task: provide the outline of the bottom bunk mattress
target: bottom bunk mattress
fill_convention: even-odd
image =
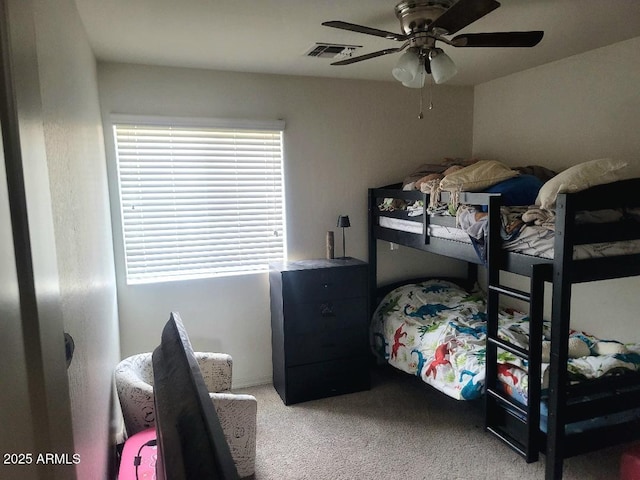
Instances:
[[[473,400],[483,395],[485,375],[486,301],[482,292],[469,292],[452,282],[441,280],[429,280],[424,282],[409,284],[396,288],[385,296],[374,313],[371,324],[371,347],[376,357],[405,372],[419,376],[422,380],[451,397],[460,400]],[[640,345],[623,345],[604,355],[592,354],[600,340],[576,330],[570,335],[584,343],[584,349],[569,360],[568,369],[571,380],[580,381],[626,370],[640,371]],[[522,403],[527,404],[528,379],[526,371],[527,364],[513,354],[499,349],[498,360],[498,375],[506,393]],[[499,313],[499,338],[528,349],[529,320],[526,314],[510,309],[502,309]],[[546,376],[548,364],[543,363],[542,370]]]

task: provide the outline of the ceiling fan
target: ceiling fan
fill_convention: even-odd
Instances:
[[[408,87],[421,88],[424,84],[425,74],[431,74],[435,83],[444,83],[458,73],[454,63],[442,49],[437,47],[436,41],[455,47],[532,47],[538,44],[544,35],[544,31],[477,33],[461,34],[450,39],[446,37],[456,33],[499,7],[500,3],[494,0],[409,0],[398,3],[395,7],[395,14],[400,22],[402,33],[395,33],[341,21],[328,21],[321,24],[325,26],[376,36],[404,43],[399,47],[386,49],[332,63],[332,65],[347,65],[389,54],[406,51],[399,59],[392,72],[395,78]]]

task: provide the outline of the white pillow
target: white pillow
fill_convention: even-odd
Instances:
[[[481,191],[498,183],[518,175],[518,172],[499,162],[494,160],[483,160],[453,172],[445,176],[440,182],[440,189],[446,191],[463,191],[474,192]]]
[[[620,171],[627,166],[626,162],[606,158],[585,162],[571,167],[563,171],[546,182],[540,190],[536,199],[536,205],[544,209],[551,209],[555,204],[558,193],[571,193],[581,191],[596,185],[614,182],[621,179]]]

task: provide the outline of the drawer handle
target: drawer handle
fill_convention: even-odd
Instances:
[[[322,317],[335,317],[335,313],[333,309],[333,307],[331,303],[324,303],[320,305],[320,313]]]

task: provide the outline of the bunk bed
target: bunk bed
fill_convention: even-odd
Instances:
[[[478,245],[459,233],[455,217],[429,214],[428,206],[438,202],[446,204],[453,200],[449,192],[426,193],[415,190],[403,190],[400,184],[369,190],[369,254],[371,299],[377,299],[377,247],[380,240],[462,260],[469,264],[469,283],[478,272],[477,265],[486,265],[486,367],[484,383],[485,428],[530,462],[538,461],[540,451],[546,455],[546,476],[548,480],[561,478],[564,458],[636,439],[640,436],[640,420],[636,414],[640,404],[640,372],[610,375],[584,382],[570,381],[568,373],[571,293],[573,284],[640,275],[640,254],[637,249],[615,250],[599,255],[577,255],[573,252],[584,247],[621,243],[638,244],[640,239],[640,223],[626,215],[614,222],[586,224],[576,220],[584,212],[599,212],[603,210],[636,208],[640,206],[640,179],[627,179],[590,187],[573,193],[559,193],[555,199],[555,217],[553,221],[553,249],[542,256],[504,249],[502,196],[496,193],[476,192],[457,192],[455,200],[461,205],[485,206],[488,213],[482,253],[478,249]],[[527,403],[505,393],[499,380],[498,354],[506,352],[523,359],[529,378],[542,379],[543,310],[545,282],[551,283],[550,355],[545,402],[541,381],[528,381]],[[529,303],[528,345],[524,346],[504,339],[499,333],[501,296],[508,296]],[[529,277],[529,292],[521,291],[499,283],[501,270]],[[379,207],[389,203],[389,198],[414,206],[409,212]],[[620,423],[592,422],[613,415]],[[541,408],[545,419],[541,427]],[[570,428],[577,425],[591,428]]]

